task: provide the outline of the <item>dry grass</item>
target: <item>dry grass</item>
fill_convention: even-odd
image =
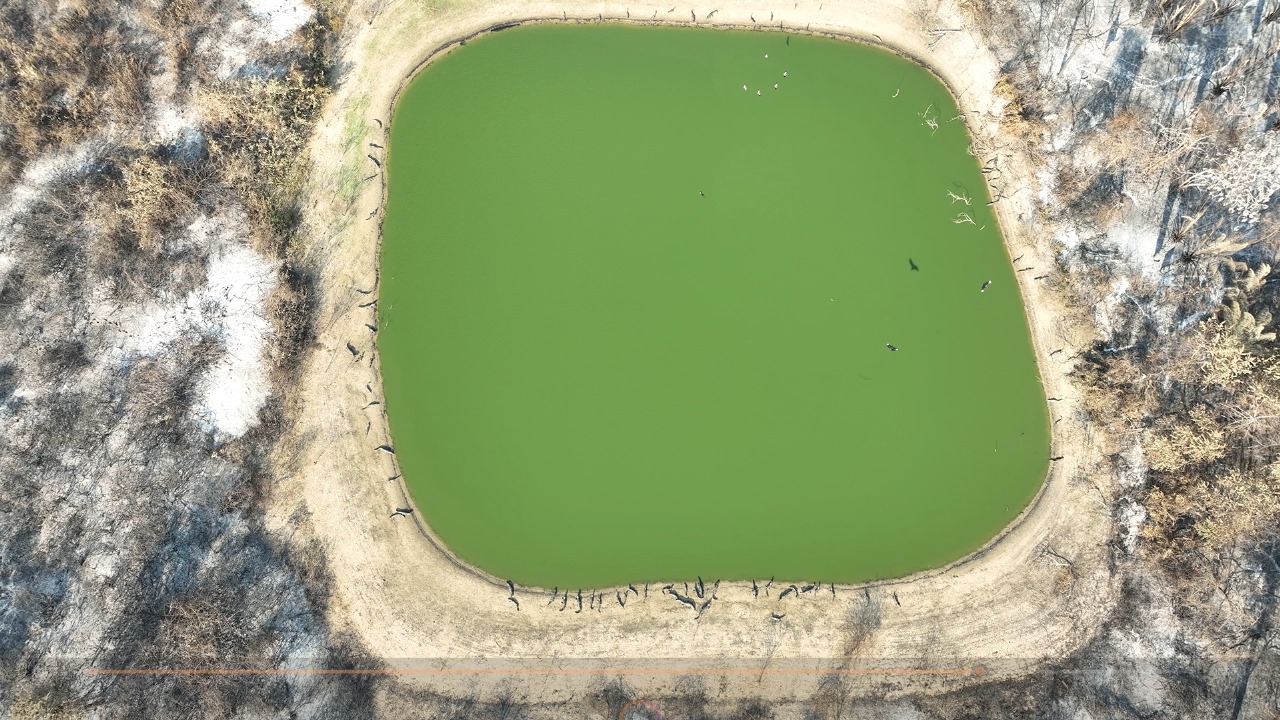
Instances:
[[[327,97],[328,89],[295,72],[281,80],[259,80],[202,89],[196,96],[197,104],[208,123],[210,155],[221,175],[250,213],[253,220],[276,235],[287,235],[296,223],[296,210],[293,206],[307,165],[304,155],[312,121]]]
[[[1223,2],[1219,0],[1161,0],[1153,7],[1157,18],[1156,31],[1158,35],[1167,40],[1198,24],[1202,25],[1221,20],[1241,7],[1241,4],[1230,0]]]
[[[92,6],[82,3],[67,3],[50,19],[35,17],[31,9],[18,6],[8,8],[4,15],[8,32],[0,32],[0,148],[0,185],[17,178],[25,164],[39,153],[62,150],[115,122],[142,117],[148,102],[147,78],[154,72],[157,56],[151,47],[131,42],[116,8],[106,5]]]
[[[79,713],[69,709],[64,705],[48,698],[23,698],[15,703],[10,710],[12,720],[69,720],[80,717]]]
[[[162,214],[170,212],[170,206],[165,201],[173,195],[168,190],[167,169],[152,157],[143,155],[136,158],[122,169],[124,202],[122,207],[117,208],[117,212],[125,218],[138,238],[138,245],[142,250],[154,251],[160,244],[159,232],[155,224]]]

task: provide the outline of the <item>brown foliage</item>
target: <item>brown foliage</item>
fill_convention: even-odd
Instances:
[[[1223,458],[1226,453],[1226,432],[1206,406],[1198,405],[1190,410],[1185,416],[1175,416],[1160,430],[1154,433],[1146,446],[1146,454],[1151,467],[1162,472],[1174,473],[1194,471]]]
[[[1002,132],[1005,136],[1019,140],[1026,147],[1038,146],[1042,141],[1042,136],[1045,131],[1045,124],[1042,118],[1043,113],[1026,99],[1025,95],[1017,90],[1015,83],[1008,76],[1002,76],[991,92],[997,97],[1003,98],[1006,102],[1001,118]]]
[[[1280,433],[1280,390],[1274,357],[1260,355],[1249,347],[1236,327],[1226,322],[1205,322],[1182,343],[1184,362],[1166,366],[1173,382],[1195,389],[1201,400],[1185,410],[1168,415],[1155,425],[1145,446],[1147,458],[1155,474],[1155,485],[1144,499],[1151,521],[1142,534],[1160,556],[1180,555],[1197,548],[1220,552],[1239,544],[1276,536],[1280,513],[1280,460],[1275,439]]]

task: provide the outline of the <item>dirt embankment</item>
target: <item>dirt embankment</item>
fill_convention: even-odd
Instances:
[[[319,126],[305,214],[307,260],[321,272],[317,347],[303,370],[293,448],[279,470],[288,478],[278,492],[274,523],[281,528],[300,501],[310,513],[310,529],[326,548],[336,591],[332,621],[354,633],[366,647],[434,692],[464,696],[501,685],[533,701],[553,702],[597,684],[600,670],[628,669],[624,680],[638,693],[671,694],[680,676],[702,672],[720,698],[757,697],[779,699],[816,691],[826,670],[892,669],[897,674],[869,675],[868,692],[936,691],[1020,676],[1085,644],[1098,627],[1115,593],[1104,555],[1111,531],[1110,484],[1069,374],[1075,356],[1093,340],[1088,319],[1070,310],[1051,287],[1055,259],[1046,244],[1037,242],[1033,193],[1017,193],[996,203],[1011,259],[1038,271],[1018,273],[1052,416],[1055,458],[1042,491],[1017,521],[985,549],[946,568],[903,579],[786,598],[754,596],[750,583],[724,583],[701,615],[652,585],[621,606],[622,588],[584,589],[583,600],[516,588],[513,603],[504,583],[461,566],[434,540],[417,515],[392,516],[397,508],[412,508],[400,481],[381,396],[376,340],[379,233],[385,178],[382,161],[392,104],[406,80],[433,56],[490,27],[523,20],[660,22],[820,33],[882,45],[928,65],[952,88],[973,134],[980,162],[998,165],[1004,187],[1034,186],[1034,170],[1002,123],[1005,100],[996,92],[999,66],[982,38],[966,30],[962,18],[918,10],[910,2],[801,3],[773,8],[729,0],[708,20],[698,8],[577,2],[434,4],[399,2],[358,4],[349,15],[344,77]]]

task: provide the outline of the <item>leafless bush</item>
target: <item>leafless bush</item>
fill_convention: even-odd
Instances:
[[[844,639],[842,649],[842,657],[851,658],[857,655],[862,646],[881,625],[881,609],[879,595],[867,594],[862,602],[856,602],[848,609],[843,624]]]
[[[1209,165],[1188,175],[1184,181],[1187,186],[1203,189],[1230,214],[1235,216],[1246,226],[1257,222],[1273,196],[1280,188],[1280,151],[1280,143],[1264,141],[1251,146],[1238,146],[1214,156]]]

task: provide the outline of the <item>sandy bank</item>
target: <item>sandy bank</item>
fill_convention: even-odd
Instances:
[[[725,583],[700,617],[653,586],[621,607],[608,588],[602,610],[548,602],[550,594],[517,590],[518,612],[504,585],[457,563],[415,519],[388,515],[408,503],[392,454],[377,448],[390,442],[382,401],[374,333],[366,324],[376,324],[378,232],[384,189],[381,156],[392,103],[406,79],[435,54],[488,27],[523,20],[624,20],[770,29],[821,32],[885,45],[930,67],[953,89],[979,147],[1002,147],[996,61],[957,15],[921,13],[907,2],[800,2],[789,8],[729,0],[714,9],[580,2],[358,3],[348,19],[343,80],[318,128],[305,217],[307,259],[321,271],[317,347],[305,368],[289,456],[280,460],[285,482],[276,494],[275,524],[288,535],[300,505],[311,513],[299,532],[313,533],[324,542],[335,581],[334,625],[351,631],[391,665],[419,671],[405,677],[447,692],[471,695],[503,683],[531,700],[556,701],[598,684],[601,669],[631,668],[625,681],[640,693],[670,693],[685,670],[698,667],[718,696],[794,697],[814,690],[824,670],[843,668],[866,691],[937,690],[1032,671],[1038,662],[1065,654],[1090,637],[1113,593],[1105,562],[1111,522],[1098,490],[1110,490],[1088,429],[1078,421],[1079,393],[1069,379],[1070,358],[1091,339],[1084,319],[1070,313],[1035,272],[1018,273],[1046,392],[1050,396],[1056,461],[1038,498],[1008,530],[981,551],[952,565],[897,581],[811,593],[793,599],[753,598],[750,583]],[[1008,248],[1020,267],[1054,268],[1049,250],[1036,244],[1031,192],[997,203]],[[1000,153],[1004,184],[1029,187],[1035,183],[1026,158]]]

